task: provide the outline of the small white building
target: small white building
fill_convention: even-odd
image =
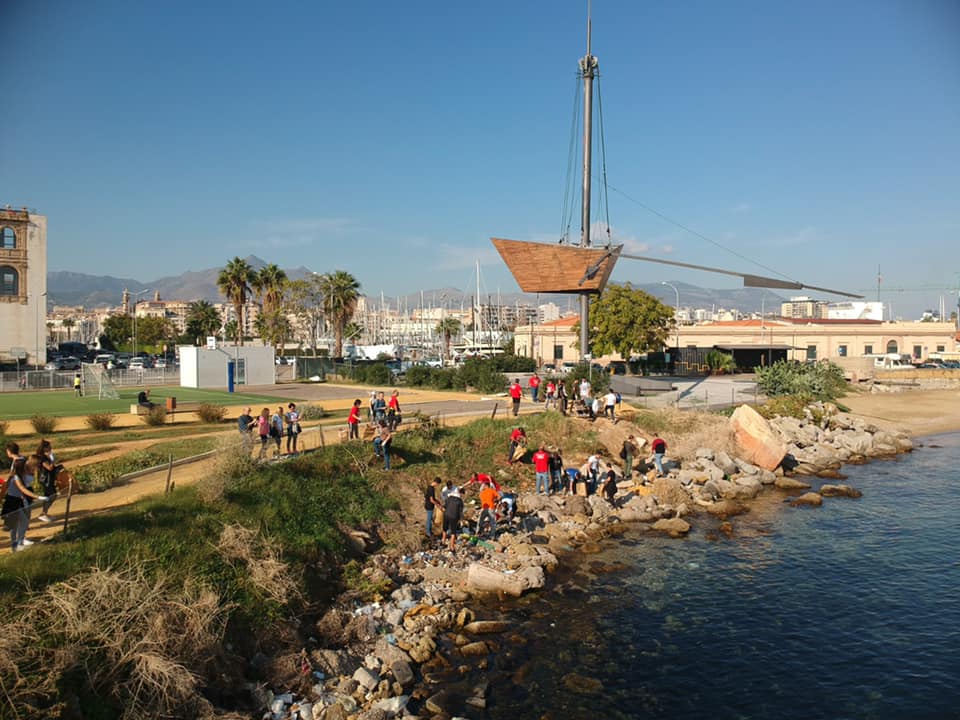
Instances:
[[[186,345],[179,346],[180,366],[180,383],[181,387],[227,389],[229,382],[229,366],[233,365],[234,385],[272,385],[275,381],[275,356],[273,347],[253,346],[235,346],[231,345],[219,346],[214,342],[205,347]]]

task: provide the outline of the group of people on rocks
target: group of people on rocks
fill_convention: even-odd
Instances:
[[[274,457],[280,457],[284,437],[286,437],[286,453],[292,455],[298,454],[298,438],[302,431],[299,412],[295,403],[289,402],[286,410],[281,406],[271,413],[270,408],[264,407],[256,417],[252,416],[250,407],[246,407],[238,419],[238,430],[248,451],[252,446],[254,433],[259,438],[260,446],[258,459],[262,460],[266,459],[271,440],[274,446]]]
[[[424,508],[426,516],[426,533],[428,540],[434,541],[434,518],[437,511],[442,512],[441,544],[449,547],[450,552],[455,551],[457,538],[461,532],[461,526],[464,520],[464,496],[471,485],[479,485],[478,501],[479,505],[474,531],[474,535],[478,538],[485,536],[496,537],[499,522],[512,519],[515,514],[516,494],[505,489],[487,473],[474,472],[462,489],[448,479],[445,484],[440,477],[435,477],[424,490]]]
[[[8,478],[0,478],[0,488],[4,494],[1,514],[6,529],[9,533],[12,552],[19,552],[34,544],[26,536],[32,513],[33,506],[37,503],[42,503],[42,512],[36,519],[47,524],[52,520],[48,514],[57,495],[57,475],[63,471],[63,466],[57,463],[49,440],[41,439],[35,452],[28,456],[22,455],[18,442],[7,442],[6,454],[11,463]]]
[[[622,403],[621,395],[611,389],[602,395],[594,395],[590,380],[585,376],[575,387],[575,399],[571,404],[565,382],[547,378],[545,383],[535,371],[528,381],[529,392],[533,403],[544,402],[544,409],[556,409],[565,415],[571,411],[577,416],[594,420],[602,414],[617,423],[616,410]],[[518,417],[523,393],[523,388],[518,377],[509,386],[508,392],[512,402],[512,414]],[[544,391],[541,397],[541,387]]]

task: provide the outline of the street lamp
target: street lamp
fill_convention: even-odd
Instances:
[[[672,284],[665,281],[661,281],[662,285],[670,287],[674,290],[676,297],[676,312],[675,316],[676,326],[676,341],[677,355],[679,359],[680,350],[679,327],[680,323],[679,312],[679,290]]]
[[[141,291],[133,293],[132,294],[134,298],[133,307],[133,348],[132,357],[137,357],[137,308],[138,302],[137,297],[150,291],[149,288]]]

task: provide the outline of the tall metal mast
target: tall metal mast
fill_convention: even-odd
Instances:
[[[578,61],[583,79],[584,126],[583,143],[583,170],[581,247],[590,247],[590,228],[592,151],[592,116],[593,82],[598,66],[598,59],[591,55],[591,39],[592,21],[590,15],[590,8],[588,3],[587,40],[586,55]],[[585,359],[590,354],[589,339],[589,293],[580,293],[580,339],[581,357]]]

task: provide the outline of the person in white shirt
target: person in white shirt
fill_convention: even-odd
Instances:
[[[613,390],[609,390],[607,394],[604,397],[604,414],[608,416],[612,422],[616,422],[615,412],[615,408],[617,400],[617,395]]]

